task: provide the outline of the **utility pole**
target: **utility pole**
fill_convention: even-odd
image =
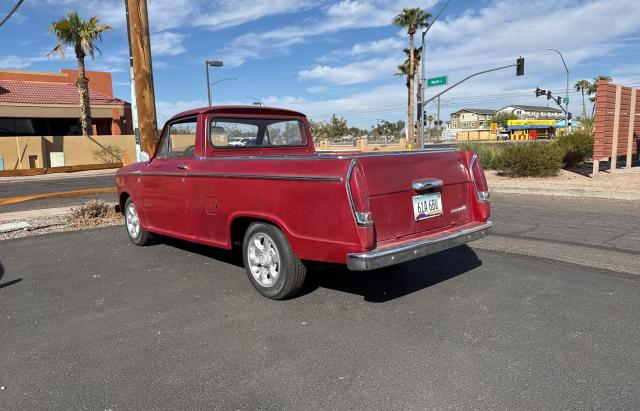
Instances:
[[[141,149],[151,156],[154,151],[157,138],[157,122],[152,70],[148,16],[146,0],[127,0],[129,16],[129,29],[131,41],[131,54],[133,65],[134,84],[141,145]]]
[[[436,118],[436,130],[439,130],[440,124],[440,97],[439,95],[436,101],[437,105]]]
[[[129,25],[129,15],[128,0],[124,0],[126,14],[127,32],[129,51],[129,62],[130,66],[129,71],[131,95],[132,128],[134,134],[136,155],[136,161],[141,162],[140,152],[141,154],[141,147],[140,134],[138,126],[138,117],[135,90],[135,84],[133,62],[131,42],[131,37]]]

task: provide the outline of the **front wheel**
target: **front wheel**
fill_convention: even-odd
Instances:
[[[306,268],[300,260],[294,253],[286,237],[282,231],[273,225],[262,223],[253,223],[248,228],[245,234],[243,244],[243,259],[247,274],[254,288],[264,296],[271,299],[280,300],[293,296],[302,289],[306,276]]]
[[[141,225],[137,210],[132,199],[128,198],[125,203],[124,212],[125,224],[130,240],[136,245],[142,246],[147,245],[151,242],[151,233],[144,229]]]

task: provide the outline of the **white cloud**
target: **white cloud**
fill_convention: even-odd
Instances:
[[[375,58],[363,61],[358,61],[337,67],[327,66],[316,66],[310,69],[300,71],[299,76],[301,80],[322,80],[334,84],[345,85],[361,83],[384,78],[392,78],[399,60],[393,56],[388,58]]]
[[[314,94],[318,94],[323,92],[327,89],[325,87],[321,86],[309,86],[311,87],[306,87],[305,90],[308,93]]]
[[[200,107],[206,106],[208,103],[204,100],[180,100],[175,102],[165,101],[157,101],[156,106],[156,110],[158,117],[159,123],[166,121],[173,116],[181,112],[195,108]]]
[[[398,37],[390,37],[379,40],[361,43],[357,43],[353,45],[350,51],[350,55],[358,55],[374,53],[376,54],[383,53],[387,53],[391,50],[401,49],[408,46],[407,42],[405,39]]]
[[[165,55],[174,56],[186,52],[186,48],[183,43],[187,35],[166,31],[165,32],[153,33],[151,36],[151,43],[152,53],[155,55]]]
[[[258,59],[277,54],[288,54],[290,46],[304,43],[311,37],[333,33],[349,29],[380,27],[390,25],[393,18],[403,7],[427,7],[435,4],[437,0],[398,0],[394,1],[386,0],[343,0],[324,9],[322,17],[299,24],[290,25],[267,31],[246,33],[236,38],[221,50],[224,57],[225,62],[229,61],[229,66],[238,66],[248,59]]]
[[[21,69],[26,68],[37,62],[45,61],[46,59],[45,55],[41,56],[29,57],[13,55],[7,55],[5,56],[0,56],[0,67],[7,69]]]

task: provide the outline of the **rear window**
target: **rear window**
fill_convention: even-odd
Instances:
[[[223,148],[279,147],[286,146],[305,146],[307,141],[302,120],[293,119],[237,118],[214,118],[210,120],[209,133],[209,141],[214,147]]]

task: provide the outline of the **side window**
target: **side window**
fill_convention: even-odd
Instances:
[[[167,128],[159,149],[158,157],[167,158],[190,158],[194,157],[196,140],[196,129],[197,123],[196,119],[188,119],[186,120],[179,120],[173,123]]]
[[[275,122],[268,124],[266,128],[269,141],[270,141],[271,145],[278,146],[302,145],[303,142],[301,122],[297,120],[288,120],[284,121]]]

